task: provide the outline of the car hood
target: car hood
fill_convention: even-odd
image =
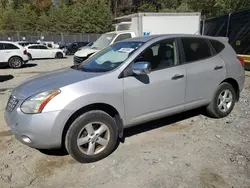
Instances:
[[[90,47],[86,47],[86,48],[80,50],[75,53],[74,55],[80,57],[86,57],[90,54],[91,54],[95,53],[99,51],[98,49],[94,49]]]
[[[20,99],[25,99],[33,95],[44,91],[62,88],[63,87],[77,82],[85,80],[104,74],[105,73],[100,73],[86,72],[80,71],[70,68],[63,68],[65,69],[60,69],[55,71],[51,71],[47,73],[36,76],[31,78],[27,80],[17,87],[12,91],[12,95]]]

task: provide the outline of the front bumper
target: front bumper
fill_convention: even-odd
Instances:
[[[17,107],[11,112],[10,112],[6,110],[4,116],[5,116],[5,120],[7,124],[10,128],[12,132],[18,140],[24,144],[34,148],[43,149],[50,149],[57,148],[61,147],[61,135],[58,131],[54,131],[56,124],[57,118],[60,111],[37,114],[30,115],[32,114],[25,114],[21,111],[19,107]],[[28,143],[24,141],[23,137],[27,137],[31,140]]]

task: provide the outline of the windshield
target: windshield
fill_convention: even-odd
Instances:
[[[106,34],[101,35],[96,41],[95,41],[91,47],[94,48],[100,49],[100,50],[105,48],[108,47],[113,40],[117,34],[113,33],[108,33]]]
[[[81,70],[87,72],[105,72],[110,71],[116,68],[120,65],[135,51],[144,43],[141,42],[119,42],[121,43],[116,43],[97,53],[78,66],[76,69]]]

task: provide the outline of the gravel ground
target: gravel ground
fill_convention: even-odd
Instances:
[[[80,164],[76,162],[68,156],[55,151],[48,154],[44,154],[34,149],[32,149],[20,143],[16,140],[8,129],[3,117],[4,108],[8,97],[12,89],[21,82],[32,76],[51,70],[72,65],[72,56],[67,59],[61,60],[43,60],[31,62],[24,68],[16,70],[8,69],[0,69],[0,75],[9,75],[5,78],[14,78],[10,80],[0,83],[0,188],[6,188],[10,187],[15,188],[31,187],[36,188],[60,187],[75,188],[83,187],[94,188],[98,187],[103,188],[118,187],[123,188],[190,188],[250,188],[250,118],[250,73],[246,71],[246,81],[245,88],[242,94],[239,102],[230,116],[226,118],[218,120],[208,118],[200,114],[199,110],[197,110],[155,121],[130,128],[125,131],[125,142],[120,144],[114,153],[105,159],[95,163],[89,164]]]

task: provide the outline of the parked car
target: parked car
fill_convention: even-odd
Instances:
[[[89,43],[90,42],[76,42],[72,43],[69,45],[65,47],[65,51],[67,55],[70,55],[75,54],[76,50],[77,52],[79,48],[87,46]]]
[[[27,54],[28,54],[26,49],[14,42],[2,41],[0,41],[0,63],[3,65],[8,65],[12,68],[21,68],[24,64],[28,62],[29,59]]]
[[[109,32],[102,35],[92,44],[77,51],[74,55],[74,59],[73,61],[74,65],[77,65],[81,63],[87,59],[94,54],[105,48],[114,43],[117,42],[127,39],[135,37],[135,33],[130,31],[117,31],[113,32]]]
[[[39,44],[41,44],[47,46],[48,48],[59,49],[60,46],[52,41],[44,41]]]
[[[61,58],[65,57],[65,53],[60,49],[52,49],[47,47],[47,46],[39,44],[34,44],[26,47],[26,48],[28,51],[29,60],[30,59],[35,59],[52,58]]]
[[[114,44],[97,53],[80,65],[58,70],[41,75],[27,81],[13,90],[6,108],[5,117],[7,123],[18,140],[31,147],[43,149],[59,148],[65,146],[69,154],[76,160],[80,162],[93,162],[106,157],[114,150],[118,141],[123,135],[124,128],[185,111],[205,106],[209,115],[218,118],[222,118],[230,114],[239,98],[245,81],[244,63],[235,52],[225,39],[201,36],[185,35],[161,35],[129,39]]]

